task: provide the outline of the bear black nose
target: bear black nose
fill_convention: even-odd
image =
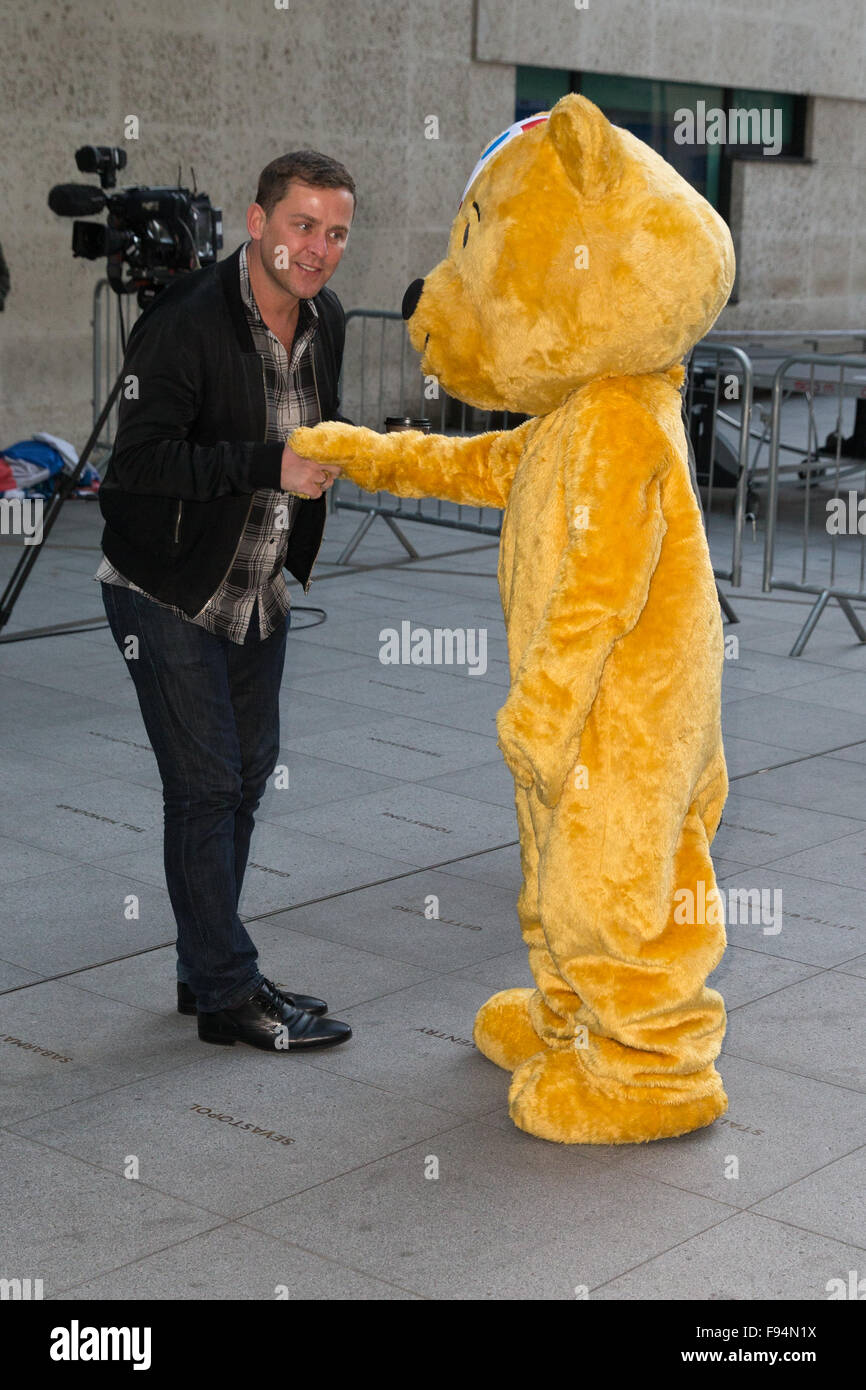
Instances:
[[[418,278],[411,283],[404,294],[402,302],[402,316],[404,320],[408,320],[412,315],[417,305],[423,290],[424,282],[422,278]]]

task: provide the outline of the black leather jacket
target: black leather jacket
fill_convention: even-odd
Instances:
[[[110,462],[99,492],[105,555],[124,576],[156,598],[196,615],[210,598],[230,568],[257,488],[279,489],[283,443],[266,443],[267,416],[263,370],[246,321],[239,285],[239,249],[226,260],[184,276],[164,290],[134,325],[125,355],[118,429]],[[325,287],[314,299],[320,316],[314,342],[314,372],[322,420],[339,418],[338,386],[345,330],[345,314],[336,295]],[[324,530],[325,497],[300,502],[289,538],[285,567],[307,589]]]

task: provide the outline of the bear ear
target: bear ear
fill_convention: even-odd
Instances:
[[[556,103],[551,112],[548,125],[548,133],[569,177],[583,197],[590,199],[602,197],[620,180],[625,161],[616,131],[597,106],[579,94],[569,94]]]

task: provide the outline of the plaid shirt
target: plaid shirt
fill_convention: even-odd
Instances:
[[[260,637],[267,637],[289,610],[290,600],[283,570],[291,527],[300,500],[295,495],[270,489],[258,489],[252,493],[250,510],[230,570],[202,610],[192,617],[173,605],[149,597],[185,621],[190,621],[217,635],[243,644],[257,603]],[[301,300],[290,362],[285,347],[262,320],[251,288],[245,244],[240,255],[240,290],[255,349],[261,358],[267,405],[267,441],[284,441],[294,428],[319,423],[320,412],[312,358],[312,346],[319,314],[313,300]],[[104,556],[94,579],[145,592],[120,574]]]

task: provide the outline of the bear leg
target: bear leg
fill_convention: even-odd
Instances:
[[[497,992],[481,1007],[476,1016],[473,1032],[474,1042],[483,1055],[500,1067],[510,1072],[545,1046],[532,1024],[529,1011],[530,1000],[535,992],[532,988],[515,988]]]
[[[625,798],[618,803],[601,785],[580,804],[567,794],[552,814],[540,872],[540,916],[555,975],[537,978],[541,998],[530,1005],[533,1023],[546,1046],[516,1067],[509,1092],[510,1115],[517,1126],[536,1136],[563,1143],[634,1143],[683,1134],[713,1122],[728,1108],[722,1082],[714,1066],[724,1033],[725,1013],[721,996],[704,983],[725,949],[723,916],[713,911],[715,884],[701,797],[694,800],[681,820],[665,795],[643,801],[641,822]],[[657,850],[650,856],[643,849],[646,824],[654,810],[657,833],[646,838]]]
[[[571,1043],[573,1033],[570,1018],[581,1002],[558,973],[545,937],[539,911],[539,856],[528,793],[522,788],[516,787],[516,804],[520,841],[523,881],[517,905],[522,936],[529,949],[529,964],[539,988],[514,988],[498,992],[483,1005],[476,1016],[473,1035],[477,1048],[492,1062],[510,1072],[542,1049],[557,1046],[560,1031],[565,1047]]]
[[[566,1144],[616,1144],[642,1142],[678,1136],[708,1125],[726,1112],[728,1104],[720,1076],[712,1065],[688,1078],[688,1088],[680,1093],[668,1086],[599,1088],[597,1079],[589,1075],[574,1049],[542,1050],[516,1068],[509,1092],[509,1113],[516,1126],[537,1137]]]

